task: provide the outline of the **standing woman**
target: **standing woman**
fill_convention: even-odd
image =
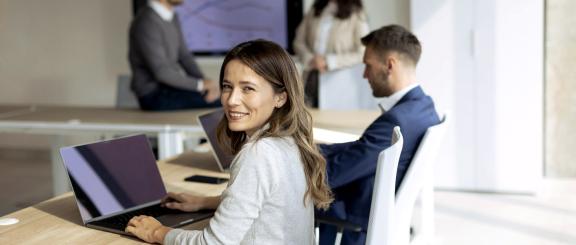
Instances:
[[[231,177],[227,188],[219,197],[200,197],[187,194],[169,194],[165,206],[186,211],[195,211],[201,209],[217,209],[207,227],[200,231],[188,231],[165,227],[152,217],[142,216],[135,217],[128,223],[127,231],[148,242],[171,244],[314,244],[314,207],[326,209],[332,201],[331,192],[326,182],[326,163],[313,142],[311,116],[307,110],[304,102],[303,87],[294,64],[289,55],[279,45],[263,40],[256,40],[240,44],[231,50],[225,58],[220,72],[221,101],[225,111],[225,115],[219,125],[217,131],[220,143],[227,147],[235,156],[231,169]]]
[[[361,37],[365,36],[369,31],[366,14],[364,12],[361,0],[315,0],[311,10],[307,13],[297,29],[296,37],[293,44],[295,52],[304,66],[305,90],[308,101],[313,107],[318,107],[318,83],[319,73],[334,70],[361,63],[364,47],[360,41]]]

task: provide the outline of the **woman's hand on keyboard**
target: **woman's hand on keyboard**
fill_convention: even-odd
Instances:
[[[150,243],[158,243],[162,244],[166,235],[171,229],[171,228],[162,225],[159,221],[152,217],[143,215],[133,217],[129,222],[125,230],[125,231],[130,233],[143,240]]]

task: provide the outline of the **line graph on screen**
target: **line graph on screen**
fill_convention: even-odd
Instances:
[[[286,4],[285,0],[268,0],[264,1],[258,0],[186,0],[183,4],[177,7],[176,11],[182,26],[182,30],[187,45],[190,50],[197,52],[210,52],[219,51],[224,52],[240,42],[259,38],[264,38],[275,42],[286,48],[287,44],[287,35]]]

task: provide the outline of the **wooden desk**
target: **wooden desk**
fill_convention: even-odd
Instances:
[[[167,130],[197,132],[201,130],[196,120],[197,116],[210,111],[210,109],[190,110],[163,112],[146,112],[135,109],[124,109],[93,107],[42,106],[8,105],[0,105],[0,129],[27,132],[43,132],[52,133],[76,131],[118,132],[157,132]],[[360,133],[381,113],[376,110],[358,110],[352,111],[311,109],[310,111],[314,119],[314,126],[318,128],[337,130],[352,133]]]
[[[379,110],[356,110],[352,111],[332,110],[319,110],[315,109],[310,111],[314,121],[314,127],[324,129],[360,135],[381,113]]]
[[[0,113],[0,132],[14,132],[52,135],[52,159],[53,191],[56,196],[69,190],[66,176],[62,166],[59,154],[59,148],[65,145],[61,139],[63,135],[83,132],[106,133],[141,133],[156,134],[158,138],[159,159],[164,159],[182,153],[184,149],[183,142],[183,134],[204,135],[203,131],[197,122],[197,116],[210,111],[210,109],[161,112],[146,112],[136,109],[124,109],[93,107],[45,106],[24,106],[13,105],[9,106],[0,106],[0,112],[4,111],[9,116],[2,117]],[[338,140],[320,140],[320,142],[334,143],[353,140],[379,115],[380,111],[343,111],[311,110],[314,120],[315,130],[322,129],[322,134],[336,134],[333,132],[342,132],[350,134],[337,135]]]
[[[0,119],[3,118],[8,118],[28,113],[32,112],[36,109],[35,108],[34,106],[14,105],[0,105]]]
[[[125,133],[150,133],[157,134],[159,138],[159,158],[163,159],[181,153],[183,150],[181,133],[204,134],[196,119],[198,115],[208,112],[210,109],[166,112],[146,112],[134,109],[123,109],[92,107],[37,106],[0,106],[0,131],[19,132],[26,133],[67,134],[80,132]],[[314,120],[314,127],[348,133],[359,134],[381,113],[377,111],[322,111],[317,110],[311,110]]]
[[[75,200],[71,192],[64,194],[38,204],[7,215],[1,218],[10,217],[20,219],[19,223],[8,226],[0,226],[0,244],[128,244],[142,244],[140,240],[130,237],[88,228],[83,225]],[[226,183],[217,185],[183,182],[184,177],[194,174],[201,174],[227,178],[227,174],[204,169],[200,169],[195,167],[211,166],[208,168],[215,168],[216,164],[210,153],[189,153],[185,156],[170,159],[166,162],[159,162],[158,165],[168,191],[182,191],[205,195],[218,195],[226,188]],[[208,219],[185,227],[187,229],[200,229],[207,225]],[[192,158],[195,164],[190,163]]]
[[[181,133],[204,134],[196,121],[197,116],[211,110],[192,110],[169,112],[146,112],[134,109],[124,109],[89,107],[38,106],[37,106],[33,110],[8,117],[0,117],[0,131],[58,135],[82,132],[109,133],[144,133],[157,134],[159,139],[159,158],[163,159],[183,152]]]

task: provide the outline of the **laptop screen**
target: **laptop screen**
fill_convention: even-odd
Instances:
[[[221,109],[205,114],[199,116],[198,120],[200,124],[204,130],[207,136],[207,139],[213,150],[214,155],[221,171],[229,169],[233,159],[233,155],[226,152],[218,143],[216,131],[218,125],[224,114],[223,110]]]
[[[94,218],[114,213],[143,204],[159,200],[167,194],[152,151],[145,135],[132,136],[78,146],[60,148],[60,153],[68,173],[84,223]]]

